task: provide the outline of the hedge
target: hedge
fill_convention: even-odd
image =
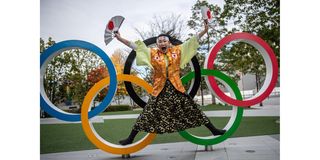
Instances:
[[[111,105],[109,106],[108,106],[106,110],[103,112],[118,111],[126,111],[131,110],[131,109],[130,105]]]

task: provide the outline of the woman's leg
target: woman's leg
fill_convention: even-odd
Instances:
[[[132,144],[130,143],[132,143],[135,137],[138,133],[139,132],[133,129],[130,134],[128,138],[123,140],[121,140],[118,142],[122,145]]]
[[[222,130],[218,129],[214,126],[213,125],[209,120],[209,123],[205,124],[206,127],[210,130],[213,135],[223,135],[226,131],[227,130]]]

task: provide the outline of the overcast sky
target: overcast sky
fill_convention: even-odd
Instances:
[[[98,46],[102,49],[109,55],[117,48],[125,48],[127,47],[116,40],[114,40],[106,47],[104,43],[104,31],[107,23],[112,16],[120,15],[126,18],[120,29],[121,35],[126,38],[133,41],[140,38],[134,30],[135,27],[141,30],[149,29],[147,24],[152,20],[153,15],[162,15],[167,16],[173,13],[181,16],[188,21],[191,15],[191,8],[196,2],[196,0],[40,0],[40,35],[46,42],[49,36],[51,37],[57,42],[74,39],[88,41]],[[209,3],[221,5],[223,4],[223,0],[208,0]]]

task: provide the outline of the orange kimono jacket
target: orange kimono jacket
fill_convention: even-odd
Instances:
[[[141,41],[136,41],[135,43],[137,47],[135,49],[137,53],[136,62],[138,66],[145,65],[149,66],[149,67],[153,68],[154,72],[153,78],[154,82],[152,96],[156,96],[160,93],[163,88],[165,84],[166,79],[168,78],[175,88],[184,94],[185,90],[180,79],[180,69],[183,69],[185,66],[192,58],[196,53],[198,47],[199,47],[198,39],[195,35],[187,41],[180,45],[169,48],[167,54],[160,53],[159,48],[149,48]]]

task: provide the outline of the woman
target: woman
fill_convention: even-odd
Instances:
[[[185,66],[197,52],[196,52],[199,45],[198,41],[208,30],[208,25],[206,22],[205,25],[204,30],[198,34],[182,44],[174,47],[171,43],[172,39],[169,35],[161,34],[157,37],[156,48],[149,48],[141,41],[137,41],[134,43],[121,37],[119,32],[115,33],[115,36],[118,40],[136,51],[137,55],[136,60],[137,65],[146,65],[150,67],[154,70],[153,81],[154,79],[153,89],[152,93],[146,105],[137,120],[130,134],[126,139],[119,141],[121,145],[131,144],[139,131],[143,131],[151,133],[155,133],[159,134],[177,132],[190,128],[192,128],[204,125],[210,130],[213,135],[222,135],[226,131],[215,128],[208,118],[199,108],[198,106],[189,95],[185,93],[185,90],[180,79],[180,67],[182,70]]]

